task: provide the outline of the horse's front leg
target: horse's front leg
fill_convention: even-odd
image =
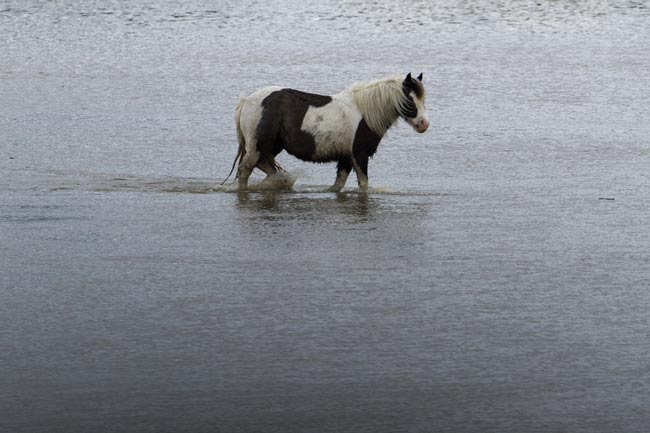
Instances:
[[[355,155],[353,160],[355,172],[357,177],[358,183],[360,190],[366,192],[368,189],[368,176],[367,172],[368,166],[368,161],[369,157],[366,155],[360,154]]]
[[[351,171],[353,163],[352,163],[351,159],[344,159],[337,162],[337,176],[334,185],[329,188],[328,191],[337,192],[341,191],[344,186]]]

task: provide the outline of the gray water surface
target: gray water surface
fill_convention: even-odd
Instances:
[[[0,431],[15,432],[646,432],[650,421],[650,209],[650,6],[649,2],[380,1],[124,1],[45,2],[0,0],[0,352]],[[371,193],[359,194],[353,175],[342,194],[324,192],[335,178],[335,166],[308,164],[284,155],[279,160],[295,181],[294,190],[241,193],[219,184],[229,171],[237,148],[233,117],[237,97],[270,83],[331,95],[355,81],[423,71],[431,129],[420,136],[403,123],[389,132],[369,166]]]

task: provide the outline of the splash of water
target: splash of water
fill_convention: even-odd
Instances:
[[[275,174],[268,176],[260,182],[254,184],[250,184],[248,188],[251,191],[292,191],[295,183],[298,178],[298,173],[283,172],[279,172]]]

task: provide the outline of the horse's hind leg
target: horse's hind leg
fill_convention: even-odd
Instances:
[[[257,167],[264,172],[267,176],[271,176],[277,173],[278,169],[276,168],[278,167],[272,157],[270,159],[262,157],[257,161]]]
[[[253,170],[257,164],[259,159],[259,151],[252,149],[246,153],[239,164],[237,173],[238,183],[238,187],[242,190],[247,189],[248,180]]]

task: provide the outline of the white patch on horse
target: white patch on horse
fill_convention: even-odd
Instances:
[[[331,161],[333,155],[351,154],[354,137],[357,127],[362,117],[360,112],[354,108],[344,96],[334,95],[332,102],[321,107],[310,106],[303,119],[301,129],[313,136],[316,146],[314,161]]]

